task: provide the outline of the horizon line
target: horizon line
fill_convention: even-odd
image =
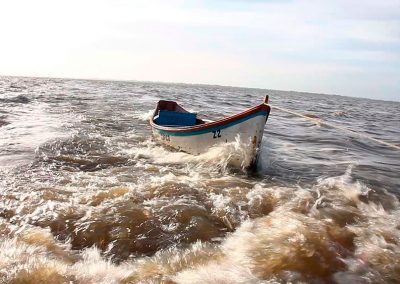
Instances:
[[[307,91],[285,90],[273,89],[262,87],[237,86],[208,83],[204,83],[182,82],[160,81],[147,80],[127,79],[122,79],[100,78],[85,78],[69,77],[47,76],[42,76],[20,75],[6,75],[0,74],[0,78],[3,77],[28,78],[58,79],[73,80],[99,81],[125,82],[135,82],[152,83],[169,84],[192,85],[208,86],[221,87],[225,87],[243,89],[250,89],[263,90],[285,92],[292,92],[297,93],[318,95],[329,96],[336,96],[349,98],[360,99],[364,99],[378,101],[391,102],[400,103],[400,99],[396,101],[391,99],[379,99],[366,97],[354,96],[343,95],[328,93],[319,93]]]

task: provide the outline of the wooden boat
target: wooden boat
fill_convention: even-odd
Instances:
[[[150,119],[150,123],[154,138],[164,144],[176,149],[192,154],[197,155],[205,152],[215,145],[221,143],[234,142],[239,136],[241,141],[248,141],[251,152],[253,165],[257,158],[264,131],[264,127],[268,118],[270,111],[270,107],[268,104],[268,96],[266,96],[263,103],[234,115],[214,121],[209,121],[197,118],[197,114],[188,112],[174,101],[160,100],[153,114]]]

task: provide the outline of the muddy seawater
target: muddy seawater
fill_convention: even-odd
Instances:
[[[328,126],[274,109],[274,104],[400,146],[400,103],[315,94],[201,85],[0,77],[0,283],[290,283],[400,283],[400,151]],[[166,148],[153,141],[147,120],[158,99],[178,100],[181,105],[207,119],[214,119],[236,113],[261,102],[269,94],[272,111],[266,126],[257,170],[251,172],[231,166],[230,162],[238,157],[246,161],[246,146],[239,141],[214,147],[202,155],[194,156]]]

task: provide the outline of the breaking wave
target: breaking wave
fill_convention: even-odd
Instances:
[[[226,171],[229,167],[243,169],[249,167],[252,161],[252,145],[251,141],[242,141],[239,136],[238,136],[234,142],[218,144],[211,148],[206,152],[199,155],[193,155],[182,152],[178,152],[164,147],[151,140],[147,140],[143,142],[137,147],[133,149],[122,151],[137,160],[142,158],[149,159],[151,163],[164,165],[173,164],[181,164],[186,165],[190,164],[195,167],[200,168],[212,169]]]
[[[302,109],[323,121],[334,121],[337,126],[355,127],[391,143],[398,143],[397,116],[400,104],[375,101],[373,110],[368,100],[286,92],[206,86],[129,82],[112,82],[51,79],[1,78],[0,89],[3,99],[25,96],[30,102],[7,102],[1,111],[0,146],[0,283],[273,283],[396,283],[400,277],[400,205],[398,200],[399,178],[399,153],[378,144],[349,136],[332,128],[283,114],[273,109],[266,128],[257,172],[243,170],[251,162],[247,142],[239,139],[231,143],[215,146],[205,153],[195,156],[163,147],[151,139],[151,131],[147,122],[157,99],[178,100],[189,108],[199,110],[204,117],[211,119],[234,113],[267,95],[282,107]]]
[[[204,197],[214,204],[212,212],[201,206],[185,212],[185,203],[162,202],[160,197],[173,195],[169,191],[160,192],[172,179],[152,181],[147,187],[147,191],[157,184],[152,196],[142,192],[141,201],[127,211],[117,204],[138,194],[132,189],[121,189],[95,195],[93,203],[112,202],[115,209],[110,217],[102,208],[99,212],[103,225],[96,224],[96,208],[85,213],[76,208],[69,212],[80,215],[79,224],[74,231],[83,233],[79,242],[102,236],[103,226],[108,227],[107,231],[114,234],[114,239],[107,248],[102,248],[105,240],[84,244],[81,251],[73,250],[75,238],[70,236],[63,241],[58,241],[53,237],[56,232],[27,225],[23,231],[10,223],[3,222],[0,227],[2,235],[7,234],[0,243],[0,279],[5,283],[61,283],[78,280],[87,283],[135,283],[140,281],[157,282],[171,281],[177,283],[258,283],[263,280],[273,283],[321,281],[343,283],[362,281],[367,277],[373,282],[392,282],[399,278],[400,258],[400,208],[397,199],[388,193],[376,197],[366,185],[352,179],[350,168],[344,176],[322,179],[310,188],[271,187],[264,183],[256,183],[243,195],[234,190],[225,191],[221,196],[210,191]],[[195,220],[210,213],[228,219],[238,215],[237,228],[230,233],[226,231],[226,239],[220,239],[210,243],[210,238],[191,242],[186,246],[165,246],[150,257],[139,257],[121,262],[117,265],[103,256],[112,251],[119,255],[124,251],[117,251],[124,239],[139,240],[143,234],[147,242],[151,237],[148,233],[160,228],[158,244],[169,230],[176,237],[185,219]],[[185,214],[175,219],[176,225],[169,219],[165,225],[158,223],[146,228],[139,229],[155,212],[158,207],[157,220],[162,220],[171,210]],[[71,216],[61,222],[62,214],[56,206],[48,213],[55,214],[58,226],[74,222]],[[200,234],[213,234],[202,224],[196,232],[197,240]],[[127,232],[123,233],[127,225],[133,230],[139,230],[129,236]],[[115,216],[108,225],[106,219]],[[205,186],[197,191],[205,190]],[[193,181],[186,181],[188,185]]]

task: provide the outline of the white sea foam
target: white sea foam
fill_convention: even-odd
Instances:
[[[66,114],[61,115],[51,112],[46,104],[41,104],[31,103],[28,107],[24,106],[23,108],[13,109],[14,114],[12,120],[10,117],[10,124],[4,126],[0,128],[0,148],[6,153],[13,153],[12,155],[0,155],[0,167],[5,167],[21,165],[30,162],[35,154],[37,147],[48,141],[58,138],[66,137],[69,133],[61,127],[69,125],[80,118],[79,117]],[[18,154],[12,152],[18,152]]]
[[[151,110],[147,111],[138,111],[133,114],[132,117],[139,120],[144,121],[148,121],[150,119],[154,112],[154,110]]]
[[[0,169],[0,283],[178,283],[396,283],[400,277],[400,223],[400,206],[397,198],[386,191],[396,192],[398,163],[397,154],[384,147],[349,141],[343,133],[329,127],[312,127],[307,123],[285,117],[274,111],[268,123],[258,173],[240,171],[246,163],[246,146],[242,140],[218,146],[201,155],[195,156],[167,149],[149,140],[151,130],[146,122],[160,93],[201,109],[208,104],[214,104],[215,98],[229,99],[229,103],[217,103],[209,114],[230,113],[249,104],[252,92],[260,95],[266,91],[251,90],[249,97],[232,98],[232,89],[151,84],[90,83],[70,80],[66,89],[63,81],[45,80],[50,86],[26,90],[31,96],[28,104],[8,104],[24,112],[20,117],[30,119],[29,111],[40,103],[37,111],[38,123],[31,122],[15,124],[24,131],[14,132],[17,142],[32,130],[43,130],[45,147],[39,147],[31,164]],[[382,117],[383,128],[374,122],[358,120],[357,127],[396,143],[398,130],[392,121],[397,105],[376,103],[377,110],[391,108],[390,116]],[[318,106],[311,94],[297,97],[292,92],[273,95],[279,103],[296,105],[300,108]],[[11,110],[1,114],[2,128],[14,131],[8,127],[18,120]],[[353,113],[341,121],[348,124],[371,103],[354,108],[356,104],[350,104]],[[5,142],[12,155],[24,150],[24,144],[14,144],[11,136]],[[56,134],[61,129],[61,133],[76,133],[71,139],[53,140],[46,134]],[[67,122],[78,122],[64,132],[59,113],[63,113]],[[71,121],[63,111],[70,102]],[[15,79],[24,82],[44,83],[37,79]],[[331,107],[333,102],[321,96],[321,100]],[[69,96],[69,87],[74,87],[74,93],[80,96]],[[360,161],[345,172],[345,166]],[[80,95],[79,86],[84,86],[86,91]],[[53,103],[54,109],[46,108],[47,103]],[[54,115],[54,124],[47,119]],[[136,87],[141,91],[132,96]],[[79,115],[87,118],[79,122]],[[235,160],[240,162],[234,170]]]
[[[246,142],[242,142],[239,136],[235,141],[230,143],[218,144],[212,147],[206,152],[199,155],[193,155],[182,152],[170,151],[150,140],[145,141],[137,146],[139,147],[132,149],[126,149],[122,151],[136,159],[144,158],[151,159],[151,162],[162,165],[181,164],[190,164],[202,168],[221,170],[225,170],[230,166],[243,169],[249,166],[252,160],[252,148],[246,140]]]
[[[305,282],[304,275],[311,273],[323,278],[332,274],[336,282],[361,281],[366,277],[377,282],[388,281],[397,275],[392,273],[400,268],[400,241],[400,209],[398,202],[395,198],[383,207],[380,203],[364,202],[359,198],[370,193],[369,187],[351,179],[351,168],[344,175],[323,179],[310,188],[271,187],[264,183],[256,183],[242,198],[242,207],[259,213],[267,209],[261,216],[240,221],[240,225],[220,245],[212,246],[199,242],[186,249],[171,248],[159,252],[149,258],[140,258],[117,265],[104,258],[95,247],[83,251],[78,254],[71,250],[69,244],[57,242],[48,230],[28,227],[18,231],[1,240],[0,259],[1,279],[5,281],[26,281],[31,284],[40,281],[45,283],[51,279],[60,279],[64,281],[75,278],[88,283],[134,283],[140,281],[154,282],[172,280],[178,283],[260,283]],[[211,193],[207,195],[213,205],[214,214],[231,216],[238,213],[247,216],[245,212],[236,211],[233,201],[237,198],[234,191],[223,191],[219,194]],[[162,206],[193,205],[188,199],[176,199],[172,204],[171,201],[154,198],[146,201],[142,204],[149,208]],[[181,178],[171,173],[164,175],[164,180],[149,180],[149,184],[168,183]],[[338,222],[342,218],[347,218],[348,225],[340,226]],[[46,213],[50,207],[60,211],[54,205],[44,204]],[[82,218],[90,222],[94,217],[90,214]],[[163,229],[175,231],[179,224]],[[357,214],[361,218],[353,219],[352,214]],[[13,269],[9,269],[12,263],[16,264]],[[335,272],[342,266],[341,271]],[[232,182],[231,178],[225,182]],[[217,182],[223,182],[223,178]]]

